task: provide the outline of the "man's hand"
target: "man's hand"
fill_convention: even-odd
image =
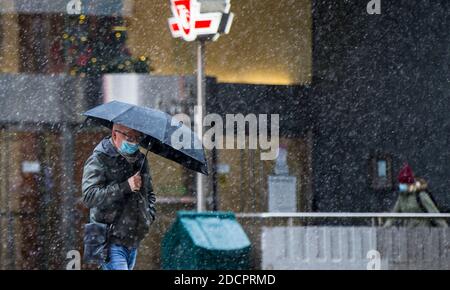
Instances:
[[[128,182],[132,191],[135,192],[139,191],[141,188],[142,184],[142,180],[140,174],[140,172],[137,172],[136,174],[128,179]]]

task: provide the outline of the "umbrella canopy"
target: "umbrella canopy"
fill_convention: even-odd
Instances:
[[[140,132],[146,135],[140,145],[146,149],[154,153],[176,162],[190,169],[208,175],[207,164],[202,144],[197,135],[190,129],[178,121],[173,119],[170,115],[161,111],[153,109],[129,104],[117,101],[114,101],[101,105],[83,113],[83,115],[111,129],[114,124],[119,124]],[[190,136],[190,146],[185,146],[179,149],[179,144],[172,144],[172,134],[175,132],[181,133],[182,136]]]

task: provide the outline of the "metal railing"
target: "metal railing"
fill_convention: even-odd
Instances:
[[[381,223],[381,219],[388,218],[422,218],[426,219],[431,218],[437,218],[450,219],[450,213],[392,213],[358,212],[263,212],[259,213],[236,213],[236,218],[256,218],[260,219],[277,218],[287,218],[287,226],[293,225],[293,218],[300,218],[304,219],[309,218],[359,218],[357,219],[371,218],[372,222],[372,226],[376,226]]]
[[[265,212],[261,213],[236,213],[236,216],[240,218],[329,218],[372,218],[435,218],[450,218],[450,213],[367,213],[345,212],[295,212],[291,213],[277,212]]]
[[[450,213],[399,213],[313,212],[278,213],[261,212],[263,213],[236,213],[236,217],[241,219],[243,225],[253,241],[255,260],[255,268],[262,269],[450,269],[450,228],[422,227],[377,227],[382,224],[382,219],[428,219],[432,218],[449,219]],[[294,224],[294,219],[306,220],[311,219],[330,219],[340,220],[345,219],[372,219],[372,226],[356,225],[351,224],[346,226],[337,225],[298,223]],[[283,219],[283,223],[266,222],[275,220]],[[252,219],[264,222],[258,222],[254,223]],[[283,225],[286,218],[287,224]]]

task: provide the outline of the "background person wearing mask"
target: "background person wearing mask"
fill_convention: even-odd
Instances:
[[[431,194],[428,190],[428,185],[423,178],[415,178],[411,167],[406,163],[399,173],[398,179],[399,187],[398,186],[399,195],[393,210],[394,213],[439,213],[437,206],[433,199]],[[447,227],[448,225],[444,219],[434,218],[407,218],[401,219],[390,218],[385,224],[385,228],[394,225],[408,227]]]

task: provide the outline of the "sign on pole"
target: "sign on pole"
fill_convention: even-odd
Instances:
[[[204,72],[204,50],[205,42],[209,40],[215,41],[219,38],[220,34],[228,34],[231,27],[234,15],[230,11],[230,0],[170,0],[173,17],[168,20],[171,33],[174,38],[180,38],[186,41],[194,41],[198,40],[197,55],[197,108],[195,118],[197,122],[196,134],[202,142],[203,133],[202,131],[204,104],[205,79]],[[196,188],[197,186],[197,211],[201,212],[205,210],[205,203],[203,185],[203,175],[197,172]]]
[[[173,15],[173,17],[169,19],[169,27],[173,37],[176,38],[181,38],[186,41],[205,40],[217,40],[220,34],[228,34],[230,30],[234,15],[230,11],[230,0],[171,0],[171,8]]]

